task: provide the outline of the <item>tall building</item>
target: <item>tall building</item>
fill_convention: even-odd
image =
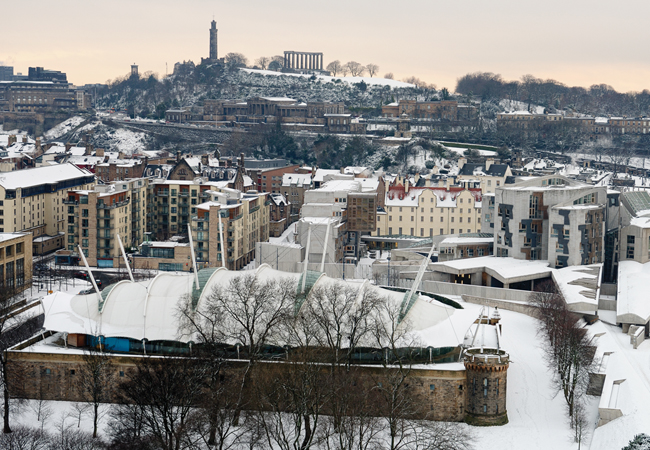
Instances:
[[[111,185],[100,185],[91,190],[70,190],[65,201],[67,208],[67,249],[76,252],[80,243],[89,265],[99,267],[118,267],[121,263],[121,251],[115,235],[119,234],[125,249],[136,247],[143,242],[146,224],[146,198],[148,183],[146,178],[117,182]]]
[[[218,31],[216,27],[216,22],[214,19],[211,23],[210,34],[210,40],[209,59],[215,61],[218,59],[217,33]]]
[[[0,66],[0,81],[12,81],[13,79],[13,66]]]

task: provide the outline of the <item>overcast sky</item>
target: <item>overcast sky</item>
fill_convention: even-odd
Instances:
[[[25,73],[31,65],[67,72],[69,81],[75,84],[102,82],[129,73],[131,63],[139,64],[141,74],[149,70],[164,76],[167,62],[170,73],[175,62],[191,59],[196,63],[208,55],[209,26],[214,14],[219,32],[219,57],[231,52],[241,52],[252,61],[261,56],[281,55],[286,50],[323,52],[325,64],[335,60],[378,64],[381,75],[393,71],[397,80],[413,75],[439,87],[454,89],[457,78],[467,73],[481,71],[499,73],[506,79],[519,79],[525,74],[554,79],[572,86],[606,83],[621,91],[639,91],[650,87],[649,34],[650,0],[591,1],[575,0],[397,0],[183,0],[5,0],[0,28],[0,65],[13,65],[15,72]]]

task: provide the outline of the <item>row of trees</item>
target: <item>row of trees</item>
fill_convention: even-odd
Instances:
[[[375,64],[371,63],[366,65],[363,65],[355,61],[350,61],[344,64],[343,64],[338,60],[330,62],[326,67],[326,70],[330,72],[334,76],[340,75],[347,76],[348,74],[353,77],[360,77],[367,73],[371,78],[378,73],[379,67]]]
[[[483,100],[494,100],[509,99],[546,107],[550,110],[559,109],[572,109],[580,112],[594,115],[645,116],[650,113],[650,91],[646,90],[641,92],[619,93],[611,86],[604,84],[593,85],[587,88],[581,87],[570,87],[558,81],[550,79],[546,80],[537,78],[532,75],[525,75],[519,80],[506,81],[499,74],[478,72],[462,76],[457,81],[456,92],[463,95],[472,94],[478,96]]]
[[[537,308],[539,323],[539,333],[544,339],[544,348],[548,366],[553,374],[553,381],[555,386],[565,399],[568,417],[573,430],[575,441],[580,445],[585,434],[588,423],[588,419],[585,408],[586,394],[589,383],[589,374],[595,363],[595,347],[584,326],[581,317],[568,310],[564,298],[553,283],[549,282],[531,295],[530,301]]]
[[[139,359],[113,392],[109,387],[116,384],[115,371],[106,352],[89,352],[81,372],[80,391],[93,410],[93,417],[100,417],[95,406],[110,400],[117,403],[110,408],[107,438],[111,449],[160,449],[169,450],[215,448],[222,450],[235,448],[299,450],[316,449],[430,449],[463,450],[471,448],[472,436],[466,425],[425,420],[430,408],[414,393],[409,353],[403,349],[418,346],[407,326],[400,324],[400,306],[372,289],[360,290],[341,283],[314,288],[298,313],[296,305],[301,303],[295,281],[284,279],[263,281],[251,276],[234,277],[226,286],[216,287],[203,304],[196,307],[190,298],[185,299],[178,313],[180,335],[193,337],[192,355],[184,358],[148,356]],[[350,364],[353,353],[363,345],[381,347],[393,355],[379,371]],[[282,355],[285,363],[279,364],[268,353],[270,344],[290,346],[293,350]],[[226,349],[235,346],[237,359],[228,356]]]

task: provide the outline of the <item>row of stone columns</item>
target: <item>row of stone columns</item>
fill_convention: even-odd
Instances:
[[[284,57],[284,68],[317,70],[323,70],[323,53],[288,52],[285,52]]]

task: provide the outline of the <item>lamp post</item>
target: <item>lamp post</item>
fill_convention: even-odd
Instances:
[[[388,286],[392,285],[391,284],[390,275],[390,263],[391,257],[389,256],[387,257],[388,265]]]

